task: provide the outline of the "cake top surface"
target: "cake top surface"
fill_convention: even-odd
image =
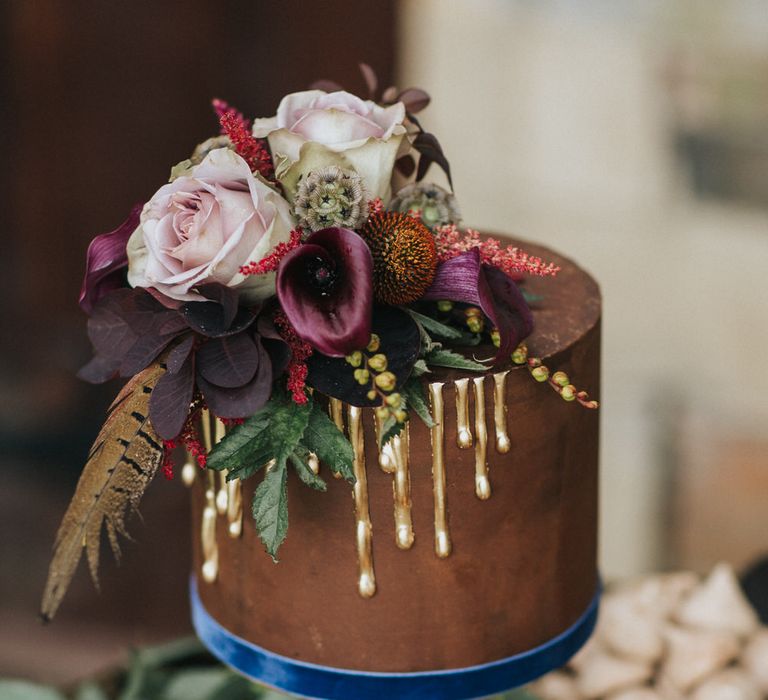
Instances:
[[[307,466],[319,459],[351,482],[355,482],[353,445],[316,396],[322,394],[351,406],[375,409],[382,446],[397,437],[410,419],[432,423],[422,377],[486,372],[514,364],[526,367],[536,381],[548,381],[564,399],[592,409],[598,405],[559,371],[552,376],[541,360],[565,348],[596,323],[600,300],[595,283],[573,263],[539,246],[508,243],[463,227],[448,161],[437,138],[415,116],[430,103],[424,90],[387,88],[379,95],[371,70],[364,69],[370,99],[364,99],[328,83],[284,96],[272,116],[250,120],[221,100],[212,101],[221,131],[204,141],[172,169],[169,178],[115,230],[95,237],[89,247],[80,304],[89,315],[88,330],[95,356],[79,373],[88,382],[126,379],[89,456],[77,492],[59,532],[42,614],[53,615],[85,547],[94,576],[98,565],[100,532],[106,526],[113,547],[125,529],[124,519],[158,470],[173,476],[172,449],[183,445],[201,467],[226,473],[229,480],[249,477],[269,464],[252,509],[266,549],[274,558],[287,530],[285,479],[290,467],[314,489],[325,485]],[[216,448],[198,429],[201,416],[215,416],[222,431]]]

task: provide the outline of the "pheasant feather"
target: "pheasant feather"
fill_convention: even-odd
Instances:
[[[92,447],[72,500],[65,514],[57,534],[40,612],[44,620],[50,620],[56,612],[75,572],[84,547],[94,582],[98,585],[97,577],[101,532],[104,527],[116,558],[120,555],[118,535],[128,536],[125,526],[126,510],[135,511],[146,488],[156,473],[163,457],[162,442],[149,421],[149,399],[153,388],[165,371],[165,366],[155,362],[130,380],[122,389],[111,406],[106,420]]]

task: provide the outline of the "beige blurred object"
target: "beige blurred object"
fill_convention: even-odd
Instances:
[[[598,650],[589,659],[583,666],[577,678],[576,684],[582,698],[597,699],[622,689],[641,684],[650,679],[652,672],[652,665],[647,662],[620,658]]]
[[[682,598],[690,593],[700,582],[700,577],[694,573],[688,571],[658,574],[637,579],[618,587],[616,593],[620,596],[626,596],[634,600],[635,604],[652,616],[661,619],[669,617],[678,606]]]
[[[762,628],[749,640],[741,658],[741,662],[757,683],[764,694],[768,695],[768,628]]]
[[[755,682],[743,669],[731,668],[723,671],[703,682],[690,696],[691,700],[763,700],[763,695]]]
[[[606,700],[668,700],[654,689],[646,687],[639,687],[620,691],[609,696]]]
[[[670,625],[664,631],[667,649],[659,675],[669,681],[671,685],[683,692],[688,691],[699,682],[715,672],[727,666],[739,654],[739,643],[737,635],[727,632],[700,630],[690,630]]]
[[[757,615],[746,598],[731,566],[725,563],[720,563],[712,571],[703,584],[696,589],[682,603],[676,612],[675,619],[684,626],[709,630],[733,633],[741,637],[747,637],[758,629],[759,623]]]
[[[548,674],[529,686],[531,691],[535,696],[541,700],[580,700],[581,696],[576,686],[576,683],[573,677],[562,671],[557,671]]]
[[[654,662],[660,658],[663,652],[662,622],[657,610],[642,603],[641,599],[629,592],[609,597],[601,607],[600,635],[606,646],[617,655],[643,662]]]

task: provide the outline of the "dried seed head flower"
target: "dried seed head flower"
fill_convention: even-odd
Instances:
[[[399,190],[390,202],[388,209],[402,213],[414,212],[419,214],[421,219],[426,226],[431,227],[461,223],[461,216],[456,197],[450,192],[432,183],[412,183]]]
[[[329,166],[309,173],[307,177],[299,182],[294,207],[294,212],[301,226],[312,231],[316,231],[330,227],[358,228],[364,223],[368,215],[368,196],[361,179],[357,174],[344,171],[336,166]]]
[[[371,216],[359,233],[368,245],[373,256],[374,268],[373,281],[375,298],[382,303],[392,305],[409,304],[422,297],[433,281],[437,265],[437,257],[434,238],[430,230],[419,221],[407,215],[393,212],[382,212]]]

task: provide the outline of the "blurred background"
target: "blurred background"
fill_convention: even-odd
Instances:
[[[114,228],[167,178],[169,168],[218,129],[208,103],[214,95],[229,101],[248,115],[272,115],[281,96],[327,77],[360,92],[359,60],[374,66],[382,83],[425,87],[434,100],[421,121],[438,136],[450,159],[465,220],[477,228],[513,233],[566,252],[599,279],[604,295],[601,564],[608,580],[661,569],[690,568],[702,572],[724,559],[744,573],[768,552],[768,373],[764,364],[768,342],[768,15],[764,0],[536,0],[420,0],[304,3],[255,1],[146,3],[49,0],[0,4],[0,148],[6,159],[1,182],[0,329],[0,673],[53,682],[71,681],[123,659],[126,646],[168,639],[189,630],[186,590],[188,562],[186,495],[179,482],[157,481],[146,498],[119,568],[105,555],[100,596],[81,569],[55,624],[44,629],[35,618],[52,541],[89,447],[117,386],[90,387],[73,376],[89,356],[84,317],[76,304],[87,244],[94,235]]]

